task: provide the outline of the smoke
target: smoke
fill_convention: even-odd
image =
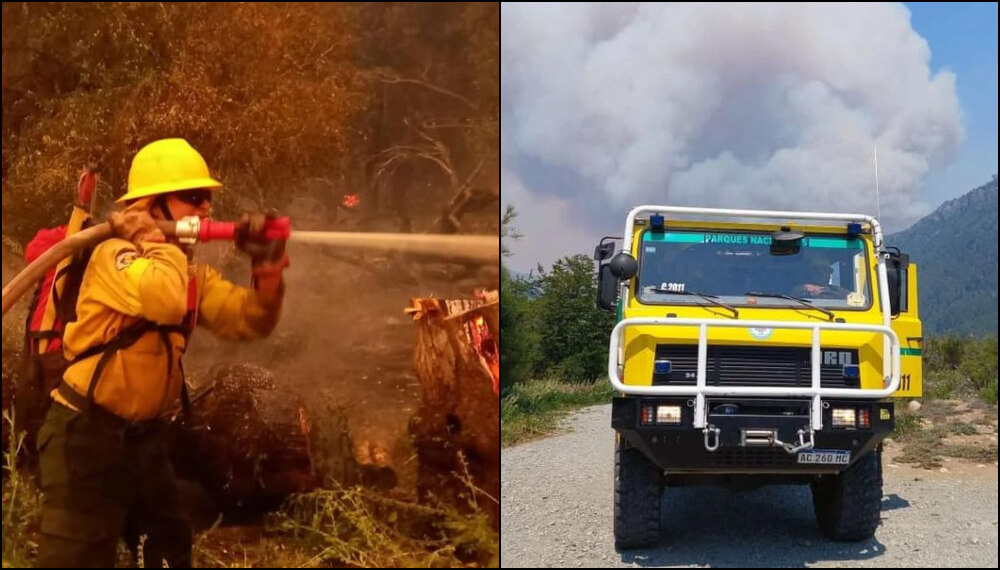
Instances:
[[[882,217],[890,229],[900,229],[930,210],[917,199],[920,181],[929,171],[951,159],[964,135],[953,72],[930,73],[930,47],[911,27],[908,9],[898,4],[821,5],[817,4],[600,4],[573,6],[505,3],[501,7],[502,189],[505,201],[527,194],[531,198],[512,202],[521,212],[535,208],[536,202],[564,204],[557,214],[577,218],[596,242],[602,232],[620,233],[626,209],[641,203],[700,206],[876,212],[872,152],[877,144]],[[531,236],[553,230],[519,219],[518,228],[526,240],[513,248],[526,261],[588,251],[594,243],[582,243],[572,251]]]
[[[416,324],[404,311],[415,297],[471,298],[475,288],[496,288],[496,277],[488,272],[462,276],[461,267],[375,253],[292,241],[287,245],[291,264],[284,274],[286,287],[281,319],[270,337],[250,342],[226,341],[199,327],[185,356],[185,369],[193,389],[212,379],[216,365],[256,364],[273,373],[278,389],[302,401],[314,426],[328,427],[331,414],[342,414],[350,429],[358,457],[365,464],[380,456],[399,478],[399,489],[411,493],[416,487],[417,467],[410,441],[409,422],[420,406],[422,390],[413,366],[416,346]],[[199,246],[196,259],[218,269],[231,281],[244,286],[250,282],[248,259],[229,243],[217,242]],[[341,230],[349,229],[319,214],[304,221],[326,229]],[[366,229],[396,222],[385,218],[367,223]],[[326,457],[327,449],[316,449],[317,456]],[[428,220],[418,219],[422,228],[431,225]]]

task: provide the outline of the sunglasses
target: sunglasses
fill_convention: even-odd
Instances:
[[[205,203],[211,203],[212,197],[212,190],[198,189],[174,193],[175,197],[179,200],[194,207],[199,207]]]

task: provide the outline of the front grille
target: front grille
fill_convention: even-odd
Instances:
[[[711,464],[718,467],[767,467],[796,465],[798,456],[777,448],[768,448],[764,449],[722,446],[716,451],[705,456]]]
[[[804,347],[767,347],[708,345],[706,383],[711,386],[746,386],[809,387],[811,383],[811,349]],[[661,344],[656,347],[656,359],[666,359],[671,361],[671,372],[667,374],[654,374],[653,385],[695,385],[696,381],[698,347],[694,345],[673,345]],[[859,388],[859,379],[849,379],[843,377],[843,363],[858,364],[858,349],[838,349],[823,347],[824,357],[830,352],[836,353],[829,358],[837,364],[822,364],[820,372],[822,388]]]

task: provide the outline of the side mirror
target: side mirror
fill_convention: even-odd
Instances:
[[[889,297],[890,311],[892,316],[896,316],[903,310],[907,310],[902,305],[902,300],[904,296],[903,288],[906,287],[905,273],[909,265],[909,255],[897,251],[886,253],[887,282]]]
[[[600,262],[610,258],[614,254],[615,244],[612,242],[605,243],[602,241],[595,249],[594,256],[594,260]]]
[[[630,279],[636,275],[638,267],[636,259],[630,254],[624,252],[620,252],[613,257],[609,263],[611,273],[620,280],[626,280]]]
[[[622,251],[609,260],[606,260],[614,250],[612,244],[601,244],[595,251],[595,258],[598,258],[598,290],[597,307],[603,310],[614,311],[617,307],[619,288],[621,281],[633,278],[637,272],[637,263],[634,257]]]
[[[602,310],[611,311],[616,311],[619,291],[619,280],[613,276],[611,272],[610,263],[605,261],[599,264],[598,275],[598,284],[597,307]]]
[[[774,256],[794,255],[799,253],[804,235],[803,232],[793,231],[787,226],[782,226],[779,231],[773,233],[771,237],[770,254]]]

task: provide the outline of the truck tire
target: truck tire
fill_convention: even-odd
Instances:
[[[637,449],[633,448],[625,448],[620,439],[616,444],[614,525],[615,543],[617,549],[628,549],[655,546],[658,542],[660,531],[660,504],[664,483],[663,471]]]
[[[843,472],[834,476],[823,476],[812,483],[813,503],[819,526],[824,535],[831,539],[841,541],[857,541],[871,538],[879,524],[882,494],[882,479],[881,454],[878,449],[865,455]]]

